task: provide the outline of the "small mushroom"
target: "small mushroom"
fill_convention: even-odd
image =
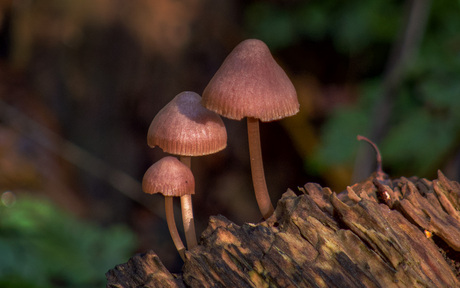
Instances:
[[[191,166],[191,156],[201,156],[215,153],[224,149],[227,144],[227,133],[223,122],[219,115],[214,112],[208,110],[201,105],[201,97],[195,92],[186,91],[179,94],[162,109],[157,114],[152,121],[148,131],[147,142],[150,147],[158,146],[165,152],[180,156],[180,160],[190,168]],[[183,222],[188,248],[191,249],[197,245],[194,222],[191,195],[185,195],[181,200]]]
[[[299,104],[295,88],[284,71],[274,59],[265,43],[256,39],[248,39],[237,45],[224,61],[203,92],[202,105],[208,109],[230,119],[239,120],[247,116],[248,139],[253,183],[258,206],[263,216],[266,220],[274,211],[268,192],[263,167],[259,129],[259,121],[266,122],[277,120],[296,114],[299,110]]]
[[[172,238],[177,250],[184,261],[185,261],[185,248],[177,229],[174,217],[173,206],[173,197],[182,197],[186,195],[191,195],[195,193],[195,182],[194,177],[190,169],[176,158],[171,156],[167,156],[156,162],[148,169],[144,175],[142,183],[142,188],[145,193],[151,194],[160,193],[165,196],[165,210],[168,227]]]

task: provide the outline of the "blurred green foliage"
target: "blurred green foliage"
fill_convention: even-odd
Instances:
[[[401,23],[401,2],[380,0],[362,1],[354,0],[350,1],[326,0],[324,1],[298,1],[290,5],[273,2],[259,1],[250,5],[246,11],[246,29],[254,37],[264,40],[271,49],[283,48],[305,39],[313,41],[332,40],[338,52],[351,53],[358,53],[376,43],[385,43],[390,42],[394,39],[394,35]]]
[[[20,198],[10,206],[0,204],[0,287],[104,287],[106,282],[105,273],[116,265],[127,261],[135,248],[135,239],[133,233],[123,226],[99,227],[78,220],[46,201],[32,198]]]
[[[358,146],[356,139],[357,134],[369,135],[373,108],[382,94],[383,85],[383,75],[388,59],[389,51],[403,29],[404,17],[410,1],[393,1],[381,0],[359,1],[355,0],[349,1],[328,0],[324,1],[302,1],[282,4],[274,2],[256,2],[247,10],[246,19],[247,28],[251,36],[261,38],[273,49],[281,49],[302,41],[315,42],[326,40],[331,41],[337,54],[347,58],[351,63],[366,54],[375,55],[369,67],[356,78],[350,77],[355,81],[359,91],[357,101],[335,110],[321,129],[321,145],[315,159],[306,159],[306,161],[313,161],[320,171],[334,165],[345,165],[352,166]],[[413,173],[422,177],[432,174],[444,164],[460,145],[460,35],[460,1],[439,0],[430,2],[430,12],[421,44],[415,56],[411,54],[395,96],[390,118],[389,130],[380,144],[384,165],[396,174]],[[379,53],[379,47],[385,47],[386,53]]]

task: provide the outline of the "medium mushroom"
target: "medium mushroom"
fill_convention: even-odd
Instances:
[[[274,59],[265,43],[256,39],[248,39],[237,45],[224,61],[203,92],[202,105],[208,109],[230,119],[239,120],[247,116],[247,125],[252,176],[256,199],[263,217],[267,219],[274,211],[268,192],[264,173],[260,142],[259,121],[266,122],[277,120],[296,114],[299,110],[299,104],[295,88],[284,71]]]
[[[223,122],[219,115],[204,108],[200,103],[201,97],[195,92],[186,91],[179,94],[162,109],[157,114],[152,121],[148,131],[147,142],[150,147],[158,146],[165,152],[180,156],[180,160],[190,168],[191,166],[191,156],[201,156],[215,153],[224,149],[227,144],[227,133]],[[182,215],[187,244],[189,249],[197,245],[194,222],[191,195],[184,195],[181,199],[181,205],[183,209]]]
[[[182,197],[185,195],[191,195],[195,193],[195,182],[194,177],[190,169],[176,158],[171,156],[167,156],[156,162],[148,169],[144,175],[142,183],[142,188],[145,193],[151,194],[160,193],[165,196],[165,210],[168,227],[172,238],[177,250],[184,261],[185,261],[185,248],[177,229],[174,217],[173,206],[173,197]],[[183,214],[188,212],[186,211],[182,211]]]

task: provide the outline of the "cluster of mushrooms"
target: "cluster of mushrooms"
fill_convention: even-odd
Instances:
[[[262,216],[266,219],[275,212],[267,190],[263,166],[259,130],[259,121],[268,122],[294,115],[300,110],[295,88],[284,71],[274,59],[265,43],[256,39],[248,39],[237,45],[224,61],[203,92],[202,97],[194,92],[186,91],[179,94],[156,115],[149,128],[147,140],[150,147],[158,146],[165,152],[180,157],[167,156],[152,165],[145,173],[142,185],[143,191],[150,194],[161,193],[165,196],[165,208],[167,223],[174,243],[182,259],[185,260],[185,247],[177,230],[173,212],[173,197],[180,197],[184,230],[188,250],[197,245],[194,222],[191,195],[195,193],[195,181],[191,169],[191,157],[211,154],[223,150],[227,144],[227,133],[223,122],[219,115],[236,120],[247,118],[248,137],[252,177],[256,199]]]

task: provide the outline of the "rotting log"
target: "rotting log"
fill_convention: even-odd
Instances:
[[[202,233],[200,245],[186,252],[186,260],[180,275],[169,273],[153,251],[133,256],[127,263],[119,265],[107,272],[107,287],[413,287],[460,287],[460,186],[458,182],[451,181],[438,171],[438,179],[431,181],[414,177],[391,180],[373,176],[364,181],[349,187],[344,192],[337,194],[314,183],[308,183],[296,194],[290,189],[282,196],[273,215],[263,223],[238,226],[222,216],[211,217],[207,229]]]

